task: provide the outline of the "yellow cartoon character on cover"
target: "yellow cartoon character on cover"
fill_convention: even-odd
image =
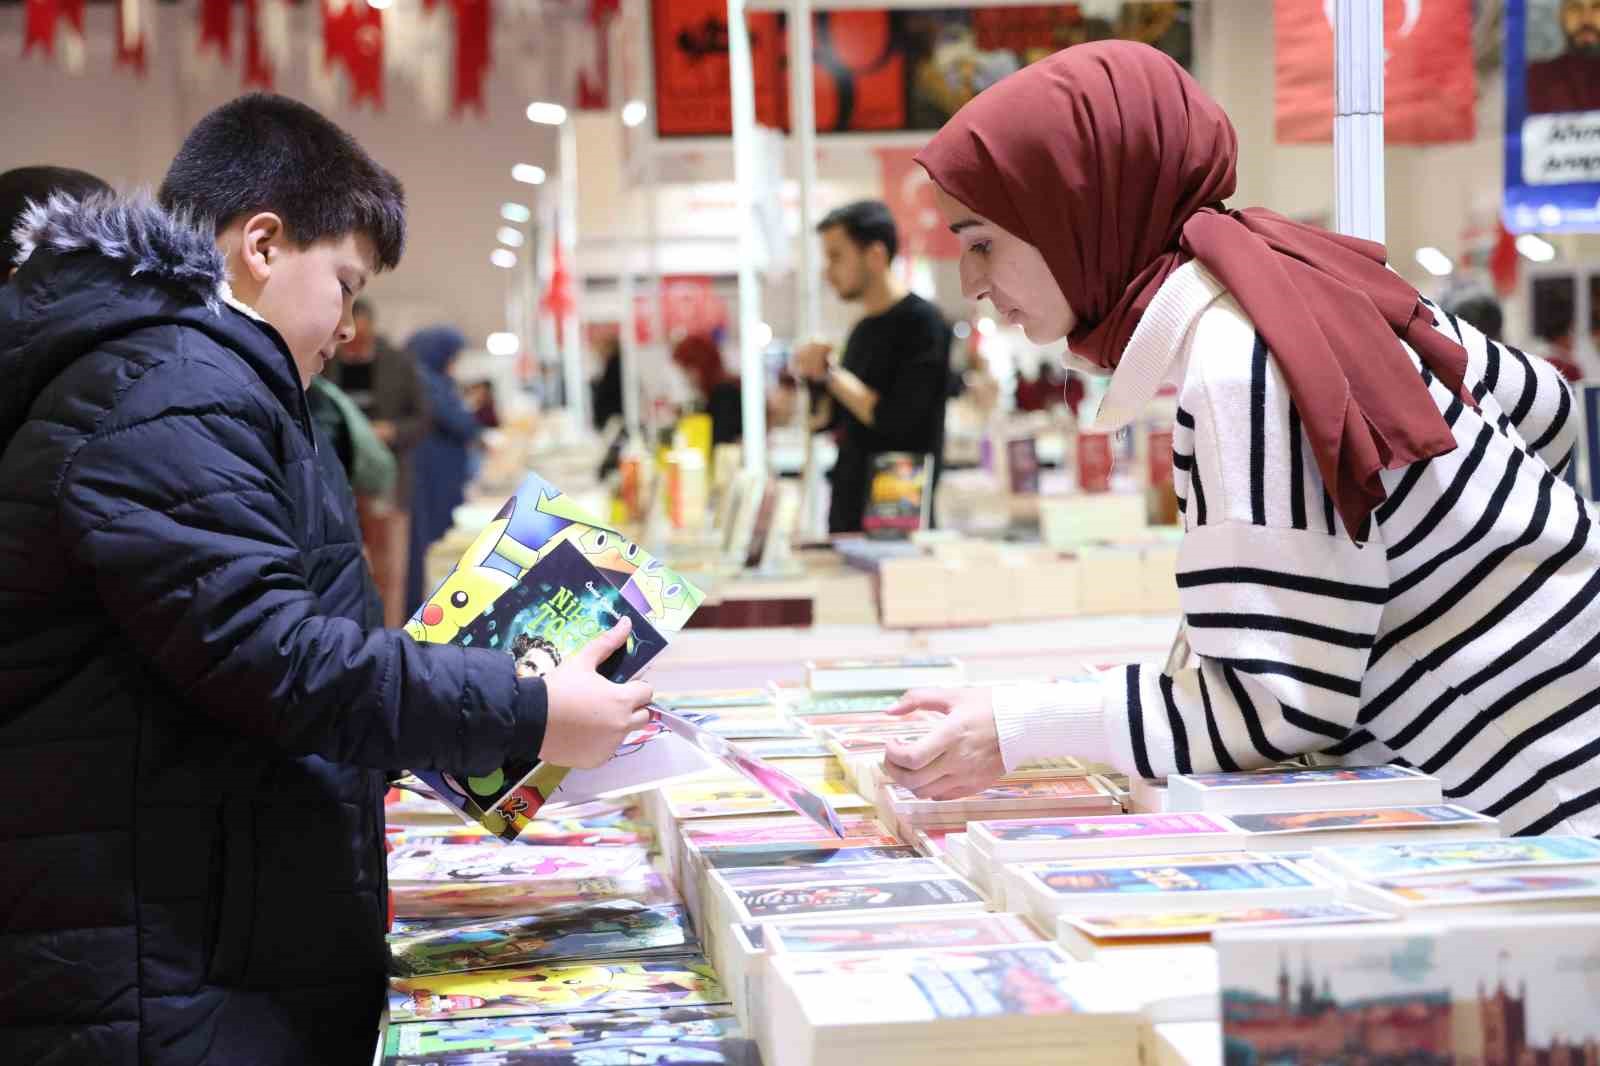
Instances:
[[[558,544],[570,542],[652,622],[665,631],[676,632],[703,599],[702,593],[617,532],[583,512],[569,497],[532,474],[471,545],[458,564],[405,626],[418,642],[447,643],[516,583],[543,555]],[[635,580],[642,572],[649,572],[644,580]]]

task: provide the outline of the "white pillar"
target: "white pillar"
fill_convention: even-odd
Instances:
[[[728,0],[728,18],[733,147],[734,151],[737,218],[741,221],[739,235],[738,314],[742,379],[743,457],[745,470],[764,475],[767,469],[765,376],[761,346],[756,343],[756,332],[761,320],[760,293],[755,267],[756,247],[752,194],[756,179],[755,139],[756,125],[752,62],[744,0]]]
[[[817,242],[813,209],[817,172],[813,53],[812,0],[789,0],[789,45],[791,149],[797,159],[800,252],[796,267],[794,341],[804,343],[819,339],[820,317]],[[817,533],[811,517],[819,511],[814,496],[821,480],[816,468],[816,443],[810,428],[812,416],[810,389],[798,388],[797,414],[805,441],[801,474],[800,537],[807,539]]]
[[[559,200],[559,238],[568,274],[573,307],[563,325],[563,374],[566,409],[570,412],[574,428],[580,431],[588,425],[588,378],[585,371],[581,327],[582,279],[577,260],[578,190],[576,117],[570,114],[559,130],[559,165],[560,177]]]
[[[1384,0],[1335,0],[1335,85],[1336,103],[1334,130],[1336,227],[1339,232],[1380,242],[1385,241],[1384,132]]]
[[[641,437],[638,349],[636,337],[637,319],[631,246],[620,277],[620,297],[622,304],[620,347],[623,416],[627,434],[631,438]]]

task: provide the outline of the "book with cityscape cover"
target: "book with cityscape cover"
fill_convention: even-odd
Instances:
[[[1228,1061],[1269,1063],[1403,1063],[1431,1066],[1466,1064],[1590,1063],[1600,1055],[1600,916],[1577,914],[1516,919],[1370,926],[1218,931],[1214,939],[1220,966],[1222,1022]]]

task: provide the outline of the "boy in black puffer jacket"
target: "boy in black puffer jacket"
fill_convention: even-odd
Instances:
[[[483,650],[417,645],[401,631],[369,628],[371,600],[348,492],[333,493],[308,413],[304,388],[353,329],[351,303],[373,273],[396,266],[405,240],[401,185],[326,118],[285,98],[250,95],[207,115],[185,141],[156,201],[54,197],[27,212],[14,280],[0,290],[0,706],[0,1062],[37,1064],[360,1063],[371,1057],[386,971],[382,796],[385,769],[434,766],[473,775],[530,752],[565,765],[598,765],[643,717],[649,686],[609,684],[593,669],[626,635],[615,629],[545,678],[517,679],[511,657]]]

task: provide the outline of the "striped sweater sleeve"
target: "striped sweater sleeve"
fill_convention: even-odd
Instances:
[[[1563,375],[1548,361],[1487,338],[1463,320],[1425,301],[1434,314],[1436,327],[1463,345],[1468,355],[1467,380],[1479,404],[1492,406],[1491,419],[1501,428],[1511,430],[1555,475],[1564,475],[1574,456],[1579,432],[1571,389]]]
[[[1046,754],[1074,754],[1146,777],[1249,768],[1324,749],[1347,736],[1357,722],[1362,679],[1387,598],[1388,562],[1369,524],[1359,544],[1345,534],[1326,493],[1288,391],[1269,354],[1240,314],[1206,315],[1195,332],[1195,361],[1184,389],[1175,439],[1174,468],[1186,529],[1177,567],[1180,598],[1195,661],[1171,673],[1159,665],[1132,665],[1104,672],[1094,681],[996,689],[995,718],[1006,766],[1021,765]]]

